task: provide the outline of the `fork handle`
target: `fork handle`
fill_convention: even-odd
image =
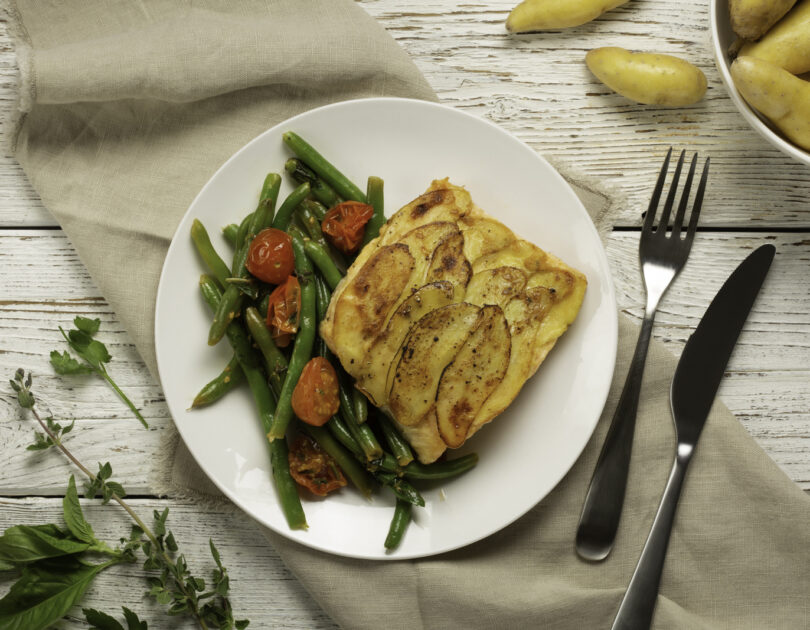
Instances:
[[[648,630],[651,625],[656,603],[662,572],[678,501],[690,456],[679,454],[676,458],[650,532],[637,565],[612,626],[611,630]]]
[[[621,514],[625,493],[640,391],[645,362],[655,315],[655,308],[647,308],[626,381],[593,474],[584,504],[576,536],[576,551],[582,557],[589,560],[604,560],[612,548]]]

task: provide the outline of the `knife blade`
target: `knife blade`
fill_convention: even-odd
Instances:
[[[649,630],[653,618],[661,576],[678,501],[688,465],[702,429],[708,416],[728,361],[744,324],[767,274],[775,253],[774,246],[766,245],[757,249],[740,264],[726,281],[710,304],[695,331],[687,342],[676,369],[671,386],[670,399],[677,440],[677,454],[657,512],[637,565],[613,623],[612,630]]]
[[[684,435],[680,437],[696,439],[710,410],[730,356],[746,319],[763,283],[775,254],[775,246],[763,245],[753,252],[740,264],[726,281],[710,304],[693,334],[688,339],[675,372],[670,391],[672,413],[675,419],[691,419],[693,422],[679,422],[679,428],[683,425],[692,426],[695,436]]]

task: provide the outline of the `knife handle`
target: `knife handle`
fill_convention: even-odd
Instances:
[[[654,309],[647,308],[627,377],[589,486],[576,535],[575,545],[578,554],[585,559],[596,561],[603,560],[611,551],[621,515],[627,481],[636,417],[645,362],[654,320]]]
[[[627,590],[621,603],[611,630],[648,630],[651,625],[670,536],[678,501],[686,471],[691,455],[691,449],[686,453],[679,452],[672,469],[649,535]]]

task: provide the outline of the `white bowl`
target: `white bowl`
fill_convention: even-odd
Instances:
[[[728,0],[710,0],[710,23],[715,61],[728,93],[738,110],[752,127],[763,137],[774,146],[786,154],[810,166],[810,153],[800,148],[787,139],[763,116],[747,104],[735,86],[730,73],[730,60],[728,50],[737,38],[731,27],[728,8]]]

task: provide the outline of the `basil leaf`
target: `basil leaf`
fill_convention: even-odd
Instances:
[[[124,630],[124,628],[120,622],[106,613],[94,609],[84,608],[82,610],[86,620],[90,625],[92,629],[99,630]]]
[[[135,613],[126,607],[122,607],[123,609],[125,619],[127,622],[127,630],[148,630],[147,622],[141,621]]]
[[[100,329],[100,319],[97,318],[93,319],[78,316],[74,318],[74,324],[76,328],[92,336]]]
[[[16,567],[15,565],[2,559],[0,559],[0,571],[10,571],[15,569]]]
[[[68,528],[75,538],[92,545],[96,540],[92,527],[86,520],[83,514],[80,504],[74,476],[70,475],[69,484],[63,502],[63,515]]]
[[[0,559],[6,563],[21,564],[27,564],[45,559],[71,555],[83,552],[91,546],[87,543],[70,538],[55,525],[32,526],[20,525],[6,529],[0,539]]]
[[[25,568],[20,578],[0,601],[0,630],[36,630],[45,629],[65,615],[73,605],[79,601],[96,575],[117,561],[94,565],[84,564],[72,558],[65,558],[58,561],[43,562]]]
[[[59,374],[75,374],[92,373],[94,369],[89,366],[80,363],[65,350],[61,355],[58,351],[54,350],[50,353],[50,361],[55,371]]]

